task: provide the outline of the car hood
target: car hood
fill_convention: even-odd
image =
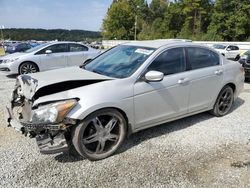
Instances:
[[[2,57],[1,56],[1,60],[5,60],[15,58],[17,58],[21,56],[26,55],[26,53],[16,52],[18,53],[9,54]]]
[[[32,74],[26,75],[22,75],[17,78],[17,86],[21,86],[20,94],[29,100],[35,100],[40,97],[57,93],[92,84],[98,83],[100,82],[115,79],[110,77],[109,77],[88,71],[78,67],[73,67],[69,68],[58,69],[50,71]]]
[[[223,49],[214,49],[220,53],[226,51]]]

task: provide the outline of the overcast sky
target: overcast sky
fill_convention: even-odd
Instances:
[[[100,30],[102,20],[106,14],[108,8],[113,0],[0,0],[0,26],[3,25],[7,28],[38,28],[53,29],[57,28],[68,29],[80,29],[97,31]]]

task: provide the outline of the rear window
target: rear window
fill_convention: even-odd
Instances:
[[[88,51],[88,48],[85,46],[78,44],[71,44],[70,42],[69,47],[69,51],[72,52],[77,52]]]
[[[189,47],[188,49],[187,47],[188,54],[188,58],[192,69],[198,69],[213,66],[219,65],[220,63],[220,59],[218,54],[208,49],[196,47]]]

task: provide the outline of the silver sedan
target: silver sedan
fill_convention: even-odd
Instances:
[[[102,52],[93,48],[74,42],[51,42],[49,43],[45,43],[38,46],[30,49],[24,52],[20,52],[11,54],[5,56],[0,59],[0,71],[4,71],[10,74],[25,74],[38,72],[67,67],[74,66],[80,66],[88,62],[97,56]]]
[[[10,125],[26,134],[36,138],[40,152],[46,154],[62,152],[66,150],[75,151],[91,160],[100,160],[113,154],[121,145],[127,135],[147,128],[202,112],[208,111],[216,116],[223,116],[229,113],[233,103],[243,88],[244,78],[244,70],[239,63],[228,61],[213,49],[188,42],[166,41],[142,41],[119,45],[107,51],[93,60],[82,68],[76,67],[50,71],[28,75],[18,76],[16,87],[13,93],[10,107],[8,108]]]

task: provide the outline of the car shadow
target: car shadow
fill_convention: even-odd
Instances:
[[[86,158],[83,157],[79,155],[72,155],[68,152],[65,152],[60,154],[56,156],[55,155],[55,160],[61,163],[71,163],[79,161],[82,161],[86,159]]]
[[[154,127],[143,130],[137,133],[133,134],[127,139],[125,144],[124,144],[116,154],[122,153],[123,152],[147,140],[167,134],[185,129],[198,123],[212,118],[217,118],[214,116],[207,112],[203,112],[203,113],[198,114],[184,118],[167,123],[162,124]],[[242,98],[237,98],[232,107],[229,113],[229,114],[244,104],[245,102]]]
[[[125,140],[124,144],[121,147],[114,155],[119,155],[119,154],[124,152],[135,146],[139,145],[141,143],[153,138],[159,137],[163,135],[169,134],[173,132],[179,131],[185,129],[198,123],[209,119],[212,118],[217,118],[207,112],[203,112],[205,113],[202,113],[184,118],[174,121],[167,123],[162,124],[157,126],[140,131],[129,136],[129,138]],[[82,161],[80,160],[84,160],[87,158],[73,156],[68,153],[64,153],[55,157],[55,159],[59,162],[64,163]],[[238,98],[235,102],[232,108],[229,113],[231,113],[238,108],[244,104],[245,102],[242,98]]]
[[[16,79],[18,75],[19,74],[12,74],[10,75],[6,75],[6,77],[12,79]]]

